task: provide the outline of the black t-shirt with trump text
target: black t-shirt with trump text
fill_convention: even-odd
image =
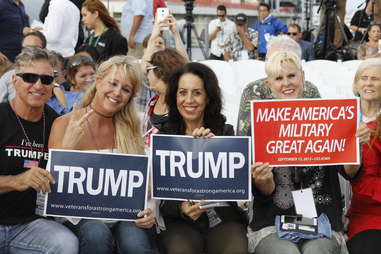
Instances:
[[[48,157],[48,140],[52,124],[54,120],[58,115],[49,107],[45,106],[44,110],[45,120],[45,130],[43,130],[43,118],[37,122],[30,122],[20,118],[21,126],[17,119],[15,113],[11,108],[9,103],[0,103],[0,176],[4,176],[17,175],[26,171],[32,167],[38,166],[45,169]],[[11,225],[29,222],[38,217],[35,213],[37,193],[34,189],[30,188],[25,191],[12,191],[0,195],[0,225]],[[24,134],[22,127],[23,127],[28,138]],[[45,144],[42,143],[45,135]]]

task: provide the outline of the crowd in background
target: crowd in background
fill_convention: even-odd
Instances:
[[[315,60],[315,50],[312,42],[302,39],[302,30],[299,24],[285,25],[279,18],[272,15],[270,5],[261,2],[258,7],[258,19],[250,26],[247,15],[240,13],[230,20],[225,6],[219,5],[216,9],[216,18],[209,23],[210,59],[232,61],[257,59],[265,61],[266,78],[251,81],[242,92],[236,131],[222,113],[223,99],[216,74],[206,65],[190,61],[174,16],[169,15],[160,20],[155,16],[156,9],[166,7],[165,2],[158,0],[128,0],[123,8],[120,27],[100,0],[46,0],[39,14],[43,25],[32,28],[21,0],[0,0],[0,161],[0,253],[180,253],[258,253],[376,253],[380,249],[381,217],[380,179],[381,173],[381,60],[379,51],[381,34],[380,24],[370,23],[372,1],[352,18],[350,30],[355,31],[355,40],[361,43],[357,50],[358,59],[364,60],[358,68],[352,86],[354,94],[361,99],[361,123],[355,135],[360,139],[361,153],[361,165],[310,166],[298,167],[273,167],[266,162],[253,162],[251,168],[254,201],[246,206],[228,201],[224,207],[200,209],[203,201],[148,200],[148,207],[138,214],[139,219],[133,222],[110,221],[69,218],[59,222],[37,215],[36,199],[39,193],[50,192],[55,180],[46,169],[47,155],[32,159],[27,151],[47,153],[49,148],[133,154],[146,154],[150,145],[150,136],[154,133],[209,138],[215,136],[251,136],[250,105],[251,100],[320,98],[319,88],[305,79],[302,61]],[[311,236],[296,233],[292,239],[278,234],[275,218],[280,215],[295,215],[291,191],[311,187],[319,219],[330,233]],[[348,211],[344,211],[338,176],[340,173],[352,186],[352,201]],[[350,221],[342,220],[344,214]]]

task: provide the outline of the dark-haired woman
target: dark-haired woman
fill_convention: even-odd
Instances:
[[[115,20],[110,16],[108,11],[104,4],[99,0],[86,0],[82,6],[81,15],[82,13],[82,21],[86,27],[92,31],[90,35],[84,43],[95,48],[98,52],[100,58],[94,59],[96,62],[100,62],[106,60],[110,57],[116,55],[126,55],[128,50],[127,44],[127,40],[120,34],[120,30]]]
[[[247,253],[246,225],[244,217],[240,212],[235,203],[229,203],[228,207],[209,209],[199,209],[201,202],[175,201],[166,200],[161,203],[161,212],[165,220],[166,230],[160,234],[160,243],[165,253],[193,253],[197,254],[202,253],[214,254],[227,253]],[[221,99],[221,93],[216,76],[210,68],[200,63],[188,63],[171,76],[166,96],[166,100],[169,110],[169,119],[162,132],[166,134],[185,135],[200,137],[210,137],[215,135],[228,136],[234,135],[233,127],[225,123],[225,118],[221,113],[222,104]]]

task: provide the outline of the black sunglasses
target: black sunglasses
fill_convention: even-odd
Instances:
[[[287,34],[290,35],[295,36],[299,33],[293,32],[288,32]]]
[[[22,78],[24,82],[31,83],[36,83],[40,78],[41,83],[45,85],[50,85],[53,83],[54,77],[50,75],[41,75],[33,73],[18,73],[15,75]]]
[[[217,15],[217,17],[225,17],[227,15],[223,14],[225,15]]]

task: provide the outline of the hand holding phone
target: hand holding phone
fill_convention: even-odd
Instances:
[[[218,23],[217,26],[217,31],[219,32],[223,30],[223,27],[221,23]]]
[[[157,8],[157,14],[156,12],[157,18],[157,22],[160,22],[158,23],[165,21],[166,18],[169,14],[169,9],[167,8]],[[161,27],[165,30],[167,30],[170,28],[167,26]]]

